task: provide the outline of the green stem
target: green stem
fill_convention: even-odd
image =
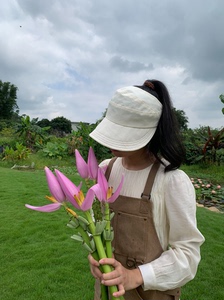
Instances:
[[[91,233],[93,236],[96,246],[97,251],[99,256],[99,259],[106,258],[107,258],[107,256],[102,242],[101,235],[96,235],[95,232],[95,224],[93,222],[92,217],[89,211],[86,211],[85,213],[88,221],[89,223],[89,229]],[[102,265],[104,273],[108,273],[112,271],[112,270],[111,266],[107,265]]]
[[[100,284],[101,290],[101,300],[109,300],[108,294],[108,290],[107,286],[106,286],[102,284]],[[91,254],[95,260],[99,261],[99,257],[97,251],[95,251],[92,253]],[[100,268],[101,272],[103,272],[102,266],[98,267]]]
[[[101,300],[109,300],[108,289],[108,287],[102,284],[100,285],[101,289]]]
[[[97,251],[98,253],[99,259],[106,258],[107,258],[107,256],[103,245],[102,240],[100,235],[95,235],[95,225],[92,219],[92,217],[89,211],[85,211],[85,214],[87,219],[89,223],[89,229],[91,233],[93,236],[96,246]],[[117,298],[113,297],[113,293],[118,291],[118,290],[117,286],[108,286],[109,290],[112,297],[112,300],[121,300],[125,299],[123,297],[119,297]],[[114,269],[109,265],[102,265],[103,271],[104,273],[108,273],[112,271]]]
[[[108,290],[107,286],[106,286],[102,284],[100,284],[101,290],[101,300],[109,300],[108,294]],[[99,261],[99,256],[97,251],[95,251],[92,253],[91,254],[95,260]],[[100,268],[101,272],[103,272],[102,266],[98,267]]]
[[[81,235],[83,239],[84,242],[89,246],[90,246],[90,238],[87,232],[87,230],[86,232],[80,224],[76,229],[77,229],[77,230]]]
[[[105,229],[109,237],[111,235],[111,231],[110,214],[109,204],[107,201],[105,204],[105,219],[107,222]],[[106,249],[107,257],[111,258],[113,257],[113,253],[112,249],[111,240],[108,240],[108,238],[105,242],[106,246]]]

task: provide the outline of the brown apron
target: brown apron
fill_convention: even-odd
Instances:
[[[115,258],[126,268],[131,269],[136,268],[140,265],[153,261],[161,255],[163,251],[154,226],[152,210],[152,201],[150,201],[151,191],[156,174],[160,164],[156,161],[151,169],[143,192],[140,198],[136,198],[123,196],[119,196],[115,202],[110,204],[110,209],[116,213],[112,220],[112,224],[114,231],[114,241],[113,239],[114,254]],[[180,288],[166,291],[150,290],[144,291],[140,285],[137,289],[126,291],[124,296],[126,300],[178,300],[180,296]],[[107,169],[106,174],[108,180],[115,159],[112,159]],[[100,300],[99,286],[96,282],[96,291],[94,300]]]

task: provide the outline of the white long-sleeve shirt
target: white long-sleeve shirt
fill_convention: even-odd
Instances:
[[[152,289],[153,290],[167,290],[182,286],[195,277],[200,260],[200,246],[204,241],[204,237],[197,228],[196,217],[196,205],[194,188],[188,176],[182,170],[176,170],[164,173],[164,167],[160,166],[156,176],[152,190],[151,197],[153,204],[153,215],[156,231],[162,247],[164,251],[159,258],[149,263],[139,266],[144,282],[143,286],[144,290]],[[144,188],[151,166],[139,171],[125,169],[122,164],[122,159],[118,157],[113,166],[112,173],[109,180],[109,184],[116,190],[120,182],[122,174],[124,174],[124,183],[120,194],[126,196],[140,198]],[[101,167],[108,164],[110,160],[106,160],[101,163]]]

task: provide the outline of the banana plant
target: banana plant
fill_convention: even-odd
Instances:
[[[212,162],[216,162],[216,157],[217,151],[221,146],[224,142],[224,135],[223,137],[224,131],[224,127],[215,134],[213,134],[209,126],[208,127],[208,136],[207,140],[204,145],[203,149],[202,153],[203,151],[204,158],[206,154],[209,150],[211,152],[212,160]]]

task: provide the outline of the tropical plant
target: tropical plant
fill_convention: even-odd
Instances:
[[[52,158],[56,158],[60,159],[60,160],[68,155],[68,147],[66,143],[47,142],[46,146],[42,149],[44,156]]]
[[[217,163],[219,166],[224,160],[224,129],[212,129],[208,126],[209,127],[200,127],[193,130],[189,129],[183,132],[184,143],[186,150],[186,164],[193,164],[201,162],[208,163]]]
[[[209,153],[209,160],[213,163],[215,163],[217,160],[217,152],[222,146],[224,149],[224,138],[223,134],[224,132],[224,128],[215,133],[212,132],[209,126],[208,127],[208,138],[205,144],[204,145],[203,150],[202,152],[204,157],[208,156]]]
[[[80,146],[83,142],[83,138],[80,136],[81,137],[76,137],[76,133],[73,131],[70,135],[66,136],[66,137],[65,141],[68,146],[68,154],[70,155],[74,155],[75,151],[75,149],[79,148],[79,144]]]
[[[24,160],[28,158],[31,153],[29,148],[28,148],[22,144],[17,142],[16,144],[16,148],[14,150],[12,147],[6,146],[4,149],[3,156],[3,160],[11,161]]]
[[[49,129],[49,127],[45,127],[41,128],[41,127],[37,125],[38,118],[35,118],[31,120],[29,116],[24,115],[23,117],[22,115],[21,121],[17,126],[16,134],[17,132],[20,138],[22,138],[22,142],[29,148],[34,149],[37,142],[38,145],[42,144],[45,139],[46,135],[46,133]]]

